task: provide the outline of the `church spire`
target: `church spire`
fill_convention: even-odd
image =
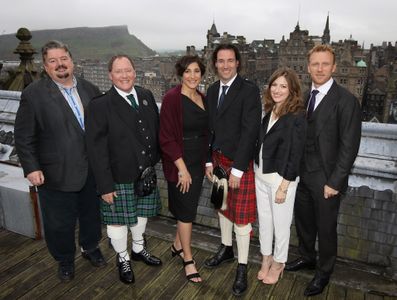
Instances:
[[[330,37],[329,20],[329,11],[327,16],[325,28],[323,32],[322,41],[323,44],[330,44]]]

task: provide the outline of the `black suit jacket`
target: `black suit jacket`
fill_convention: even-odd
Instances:
[[[136,86],[135,87],[138,97],[140,114],[139,115],[113,87],[105,94],[93,100],[90,104],[87,113],[86,123],[87,143],[89,158],[93,168],[98,190],[102,194],[110,193],[114,191],[114,184],[119,183],[133,183],[145,168],[151,165],[155,165],[160,160],[159,151],[158,135],[159,125],[159,117],[158,108],[152,94],[149,90]],[[146,138],[150,141],[153,155],[149,159]],[[142,121],[148,122],[144,132],[139,129]]]
[[[16,148],[25,176],[33,171],[42,170],[45,178],[44,187],[67,192],[80,190],[86,182],[88,171],[88,162],[85,145],[85,135],[69,105],[57,86],[48,76],[31,84],[22,91],[20,105],[16,116],[14,132]],[[100,94],[99,89],[88,81],[77,78],[77,88],[82,103],[85,109],[93,97]]]
[[[361,138],[361,108],[358,100],[348,91],[334,81],[334,82],[327,94],[322,100],[308,121],[308,128],[307,132],[314,132],[314,144],[316,152],[320,155],[321,165],[327,177],[327,185],[339,191],[345,191],[348,185],[348,177],[358,152]],[[305,157],[305,164],[309,157]],[[306,142],[306,148],[308,147]]]
[[[280,117],[266,134],[271,114],[270,111],[263,119],[256,154],[256,163],[259,164],[259,160],[262,159],[263,167],[262,171],[264,174],[276,172],[285,179],[293,182],[299,174],[299,169],[304,147],[306,131],[306,116],[305,112],[300,112],[295,114],[289,113]],[[262,155],[261,159],[259,153],[262,145],[263,145]]]
[[[243,171],[247,170],[249,161],[254,158],[255,148],[261,121],[261,101],[258,87],[253,83],[242,78],[238,75],[230,87],[225,97],[223,104],[218,111],[217,107],[220,83],[219,80],[210,86],[207,92],[207,97],[209,116],[209,124],[212,142],[216,139],[216,145],[224,155],[233,161],[233,168]]]

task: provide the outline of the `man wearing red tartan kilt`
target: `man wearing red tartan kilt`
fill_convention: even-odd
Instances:
[[[251,224],[256,218],[256,206],[255,185],[253,167],[253,158],[261,120],[261,103],[259,89],[255,84],[243,78],[237,74],[241,67],[241,60],[238,48],[231,44],[220,44],[214,51],[212,56],[213,64],[220,80],[211,85],[207,92],[209,119],[209,126],[211,134],[211,161],[207,163],[206,170],[207,179],[212,180],[213,172],[213,167],[220,166],[229,174],[228,184],[227,209],[218,211],[222,242],[216,254],[211,258],[205,261],[205,266],[209,268],[217,267],[221,263],[234,260],[234,254],[232,244],[233,228],[236,236],[238,255],[238,263],[236,276],[232,289],[233,294],[239,296],[247,290],[247,264],[251,229]]]

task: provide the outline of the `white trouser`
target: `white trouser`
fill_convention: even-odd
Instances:
[[[275,236],[275,243],[273,256],[275,261],[280,263],[284,263],[287,261],[290,235],[290,229],[292,220],[295,197],[297,185],[299,178],[289,184],[285,202],[280,204],[275,203],[275,194],[283,178],[278,173],[262,174],[258,168],[255,173],[255,179],[258,215],[259,227],[259,235],[261,251],[262,255],[272,255],[273,232]]]

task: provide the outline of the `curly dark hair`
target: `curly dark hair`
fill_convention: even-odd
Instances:
[[[185,55],[178,60],[175,65],[176,73],[179,77],[182,77],[185,71],[191,63],[197,63],[199,67],[201,72],[201,76],[203,76],[205,74],[206,68],[204,64],[200,58],[196,55]]]
[[[276,70],[272,75],[269,81],[269,83],[264,95],[264,108],[266,113],[272,111],[275,105],[271,95],[271,87],[274,81],[280,77],[284,77],[288,83],[289,95],[286,101],[281,105],[277,111],[274,112],[278,118],[288,113],[296,113],[304,110],[304,107],[302,95],[300,83],[298,78],[295,72],[291,68],[283,67]]]

